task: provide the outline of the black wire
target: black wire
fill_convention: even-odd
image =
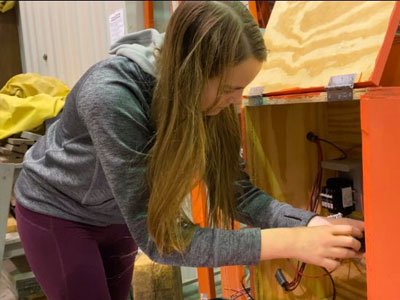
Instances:
[[[248,299],[253,300],[254,300],[254,299],[250,293],[249,294],[248,288],[246,288],[243,282],[245,278],[245,276],[244,276],[241,281],[241,285],[243,289],[246,293],[248,297]]]
[[[329,141],[318,137],[318,140],[326,143],[332,146],[338,150],[342,153],[342,156],[336,159],[338,160],[342,160],[347,158],[347,153],[342,149],[332,142]]]
[[[333,278],[330,272],[325,268],[322,269],[326,272],[329,277],[332,284],[333,291],[332,300],[336,300],[336,286]]]
[[[346,159],[347,155],[345,151],[333,143],[327,140],[320,138],[311,132],[307,135],[307,139],[313,142],[317,145],[318,156],[317,171],[316,177],[315,177],[310,198],[310,204],[309,204],[311,212],[316,212],[320,201],[320,197],[322,178],[322,168],[323,154],[321,144],[320,142],[324,142],[332,146],[341,152],[342,156],[337,159]],[[304,270],[307,264],[302,262],[299,268],[299,262],[296,269],[296,273],[294,279],[290,282],[285,282],[284,289],[287,291],[292,291],[297,288],[301,281]],[[336,287],[333,278],[329,272],[324,268],[323,268],[328,275],[332,283],[333,291],[333,300],[337,299],[336,298]]]
[[[319,203],[320,197],[322,177],[322,166],[321,166],[323,158],[322,148],[319,139],[316,139],[314,142],[316,143],[318,152],[317,172],[316,176],[314,180],[312,191],[310,197],[310,209],[312,212],[316,212]]]

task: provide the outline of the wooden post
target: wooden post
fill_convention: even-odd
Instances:
[[[144,1],[144,26],[146,29],[150,28],[154,28],[154,12],[153,1]]]
[[[192,211],[193,220],[195,224],[199,224],[201,227],[205,227],[207,222],[207,197],[204,183],[201,183],[193,189],[191,193]],[[216,298],[215,286],[214,273],[213,268],[200,267],[197,268],[198,282],[198,286],[199,294],[206,294],[210,298]]]

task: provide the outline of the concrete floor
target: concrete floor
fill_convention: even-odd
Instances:
[[[3,276],[1,276],[0,281],[0,300],[17,300],[17,298],[15,294],[14,294],[9,286]]]

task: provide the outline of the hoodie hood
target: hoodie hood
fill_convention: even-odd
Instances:
[[[154,29],[148,29],[140,31],[126,35],[113,44],[110,49],[109,53],[115,55],[122,56],[126,57],[135,62],[147,73],[153,76],[155,76],[156,71],[155,66],[155,61],[154,50],[161,47],[164,39],[164,33],[160,33]]]

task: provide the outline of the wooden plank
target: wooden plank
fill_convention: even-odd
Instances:
[[[191,195],[192,215],[194,223],[202,227],[207,227],[207,197],[206,190],[204,182],[201,182],[192,190]],[[197,268],[198,282],[198,286],[199,294],[205,294],[209,298],[216,298],[215,282],[214,277],[214,272],[213,268],[200,267]]]
[[[148,29],[149,28],[154,28],[154,8],[153,1],[144,1],[144,28]]]
[[[269,51],[267,60],[264,64],[262,70],[252,83],[246,89],[244,94],[248,95],[249,87],[264,86],[264,92],[268,95],[284,93],[297,93],[321,90],[327,85],[330,77],[334,75],[357,73],[357,78],[356,82],[358,87],[374,84],[378,85],[400,18],[399,3],[392,1],[277,1],[272,12],[264,37],[265,42]]]
[[[18,164],[22,162],[23,160],[23,154],[18,153],[14,152],[11,151],[11,154],[3,154],[5,155],[0,154],[0,163],[9,163]],[[0,148],[0,152],[1,154],[2,150],[1,148],[5,149],[7,148],[1,147]],[[9,151],[8,149],[7,151]]]
[[[244,295],[239,297],[237,291],[243,290],[242,285],[242,281],[245,276],[245,271],[243,266],[224,266],[220,268],[221,272],[221,284],[222,296],[227,299],[247,300],[247,297]],[[240,227],[240,223],[234,221],[234,229],[239,231]]]
[[[0,154],[9,155],[13,154],[12,153],[12,150],[9,149],[5,147],[0,147]]]
[[[15,145],[23,145],[21,144],[29,145],[33,145],[35,141],[29,139],[17,138],[8,138],[7,141],[8,144]]]
[[[306,209],[308,203],[309,191],[312,185],[317,167],[317,151],[316,146],[306,140],[306,135],[310,130],[321,136],[325,136],[326,105],[321,103],[303,104],[251,107],[245,108],[246,118],[246,130],[247,160],[248,170],[254,184],[266,191],[274,197],[298,207]]]
[[[14,217],[9,217],[7,221],[7,230],[6,232],[8,233],[12,232],[16,232],[17,230],[17,225],[16,221]]]
[[[288,95],[278,95],[263,97],[261,101],[259,99],[253,100],[249,98],[243,100],[243,106],[251,106],[274,105],[296,104],[305,103],[313,103],[328,102],[327,97],[327,92],[311,92],[309,93],[296,94]],[[368,90],[368,88],[359,88],[353,90],[353,99],[343,100],[345,102],[356,100],[360,100],[361,95],[365,94]]]
[[[398,287],[400,286],[399,263],[397,259],[400,249],[400,240],[396,238],[398,229],[400,223],[398,215],[400,204],[398,197],[398,191],[400,163],[399,154],[400,142],[400,129],[399,125],[400,107],[400,87],[376,89],[361,98],[361,120],[363,147],[364,212],[366,231],[366,260],[368,276],[367,288],[368,292],[368,299],[374,300],[385,299],[397,299],[399,295]]]
[[[6,143],[5,148],[13,152],[15,152],[23,154],[27,151],[27,146],[26,144],[16,145],[7,144]]]
[[[384,69],[381,81],[381,86],[400,86],[400,36],[396,36],[392,45],[385,69]]]
[[[0,13],[0,38],[2,45],[1,49],[0,62],[0,90],[11,77],[18,74],[22,72],[19,41],[18,28],[17,7],[5,13]]]
[[[21,133],[21,138],[23,138],[31,140],[36,141],[42,137],[42,135],[26,131],[25,131]]]

